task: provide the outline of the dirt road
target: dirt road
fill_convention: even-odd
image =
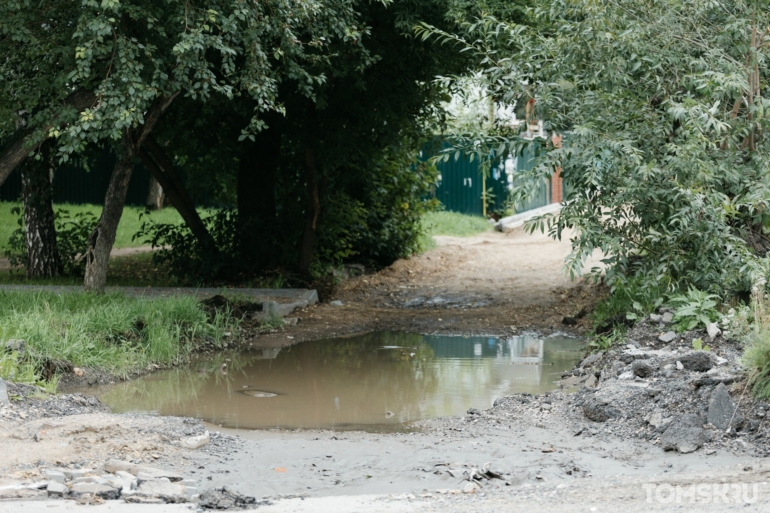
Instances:
[[[309,430],[291,431],[229,431],[188,419],[165,419],[154,416],[96,413],[49,417],[42,406],[33,414],[34,400],[0,413],[0,483],[39,479],[44,468],[55,466],[86,466],[98,470],[110,456],[174,470],[195,481],[200,491],[223,487],[266,501],[259,508],[266,512],[493,511],[657,511],[676,506],[679,511],[768,511],[768,467],[746,444],[724,445],[687,454],[665,452],[655,441],[618,434],[617,424],[586,421],[570,395],[559,392],[549,397],[525,398],[461,417],[425,421],[412,433],[381,434]],[[517,231],[510,234],[486,233],[465,239],[439,238],[439,248],[380,272],[352,278],[339,287],[334,300],[298,313],[300,324],[250,341],[256,347],[277,347],[320,338],[378,329],[464,334],[480,333],[506,335],[533,328],[544,332],[581,328],[585,320],[568,328],[561,323],[565,316],[580,317],[594,305],[599,289],[567,281],[561,273],[562,260],[570,250],[568,244]],[[201,432],[204,427],[212,433],[211,443],[195,451],[180,447],[179,438]],[[467,476],[486,467],[497,475],[476,486]],[[0,503],[1,511],[30,511],[29,503],[14,501]],[[121,511],[181,511],[179,507],[140,505]],[[40,511],[56,511],[59,503],[39,502]],[[689,496],[692,484],[706,486]],[[90,511],[101,511],[102,506],[88,506]],[[727,492],[717,486],[736,485]],[[79,510],[70,503],[64,511]]]

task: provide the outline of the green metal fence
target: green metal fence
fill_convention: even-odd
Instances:
[[[116,160],[115,156],[110,151],[105,151],[89,164],[90,171],[81,166],[72,164],[60,166],[55,172],[53,183],[55,203],[90,204],[102,204]],[[150,172],[141,163],[137,163],[134,168],[127,195],[126,204],[134,206],[144,206],[146,202],[150,177]],[[21,196],[21,178],[20,173],[17,169],[7,179],[0,189],[0,201],[19,201]]]
[[[446,210],[473,215],[483,215],[483,181],[479,159],[472,160],[462,152],[457,160],[452,155],[447,162],[439,161],[436,165],[439,172],[440,179],[435,191],[435,198],[441,201]],[[493,163],[485,185],[491,195],[492,201],[488,201],[488,211],[501,211],[508,199],[511,188],[518,183],[517,174],[523,171],[531,169],[534,163],[534,152],[528,148],[518,157],[511,157],[505,161],[497,161]],[[551,203],[551,191],[548,183],[542,183],[537,193],[523,204],[513,206],[516,213],[544,206]],[[432,156],[428,146],[421,154],[421,159],[426,160]],[[449,146],[445,141],[435,153]]]

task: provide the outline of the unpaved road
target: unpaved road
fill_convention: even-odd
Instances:
[[[708,455],[702,450],[690,454],[668,453],[649,441],[618,436],[598,423],[577,436],[562,410],[556,407],[525,411],[505,410],[423,422],[414,433],[386,434],[319,431],[226,431],[214,425],[205,426],[214,434],[210,445],[195,451],[179,448],[177,439],[202,428],[194,421],[153,416],[98,414],[23,419],[14,414],[0,417],[0,475],[3,481],[37,478],[44,467],[75,464],[98,469],[111,456],[173,469],[197,481],[201,490],[222,486],[273,503],[259,507],[265,512],[506,511],[659,511],[675,508],[679,511],[770,511],[767,463],[740,448],[725,448]],[[378,329],[464,334],[512,334],[529,328],[549,332],[566,329],[561,319],[589,311],[600,291],[592,286],[571,283],[561,274],[562,260],[569,251],[568,243],[552,241],[541,235],[528,236],[519,230],[508,235],[491,232],[464,239],[441,237],[439,247],[419,257],[397,263],[382,272],[355,277],[342,285],[335,296],[344,306],[326,303],[299,313],[299,325],[250,341],[256,347],[277,347],[308,340]],[[76,511],[79,507],[67,502],[35,502],[0,501],[0,511]],[[467,494],[462,472],[487,464],[504,478],[484,482],[484,487]],[[106,505],[81,507],[88,511],[180,513],[185,506],[127,506],[119,511]],[[695,496],[688,495],[692,484],[705,486]],[[736,484],[737,495],[716,486]],[[579,330],[584,320],[569,329]]]

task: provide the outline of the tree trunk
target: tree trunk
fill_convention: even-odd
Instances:
[[[61,271],[61,263],[57,249],[56,233],[52,200],[51,173],[49,155],[45,151],[41,160],[29,159],[22,170],[22,193],[24,205],[24,216],[26,247],[26,277],[31,278],[51,278],[59,275]]]
[[[102,292],[106,284],[108,262],[111,250],[115,241],[117,228],[124,208],[127,191],[134,165],[133,158],[133,151],[128,150],[126,155],[120,157],[116,163],[105,197],[104,205],[101,216],[94,230],[90,235],[88,249],[86,255],[86,268],[84,286],[87,290]]]
[[[164,189],[155,177],[151,175],[148,184],[148,192],[146,200],[146,208],[149,210],[160,210],[164,207],[165,196]]]
[[[306,148],[305,155],[305,160],[307,175],[307,202],[306,221],[300,246],[299,265],[299,270],[305,277],[309,275],[315,247],[317,227],[321,209],[318,188],[317,167],[316,169],[315,152],[310,148]]]
[[[107,270],[111,250],[115,240],[117,228],[124,208],[127,191],[134,165],[134,161],[144,141],[153,129],[164,112],[179,93],[177,92],[163,98],[158,98],[145,115],[144,122],[135,135],[128,127],[124,132],[123,141],[124,154],[120,156],[116,163],[105,197],[104,205],[101,216],[95,228],[89,238],[89,243],[86,252],[86,267],[84,283],[84,288],[90,291],[102,293],[106,284]]]
[[[205,245],[214,246],[212,237],[200,217],[193,202],[170,161],[160,147],[155,148],[150,143],[149,137],[145,144],[140,150],[140,156],[143,162],[166,193],[171,204],[179,213],[197,240]],[[149,147],[153,149],[153,153],[148,152]]]
[[[261,270],[273,263],[276,255],[276,201],[275,197],[276,177],[281,155],[281,128],[277,119],[272,119],[270,123],[270,127],[257,135],[255,141],[244,143],[241,153],[238,176],[237,191],[237,205],[241,236],[241,247],[246,258],[253,270]]]

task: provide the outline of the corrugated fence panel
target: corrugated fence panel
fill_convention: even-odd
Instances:
[[[110,151],[105,151],[91,164],[88,172],[83,166],[63,165],[55,171],[53,183],[55,203],[90,204],[102,204],[116,160],[115,156]],[[145,206],[150,177],[150,173],[141,163],[137,163],[134,168],[127,193],[126,204],[134,206]],[[0,200],[7,201],[19,201],[21,196],[21,179],[19,170],[15,170],[0,188]]]

